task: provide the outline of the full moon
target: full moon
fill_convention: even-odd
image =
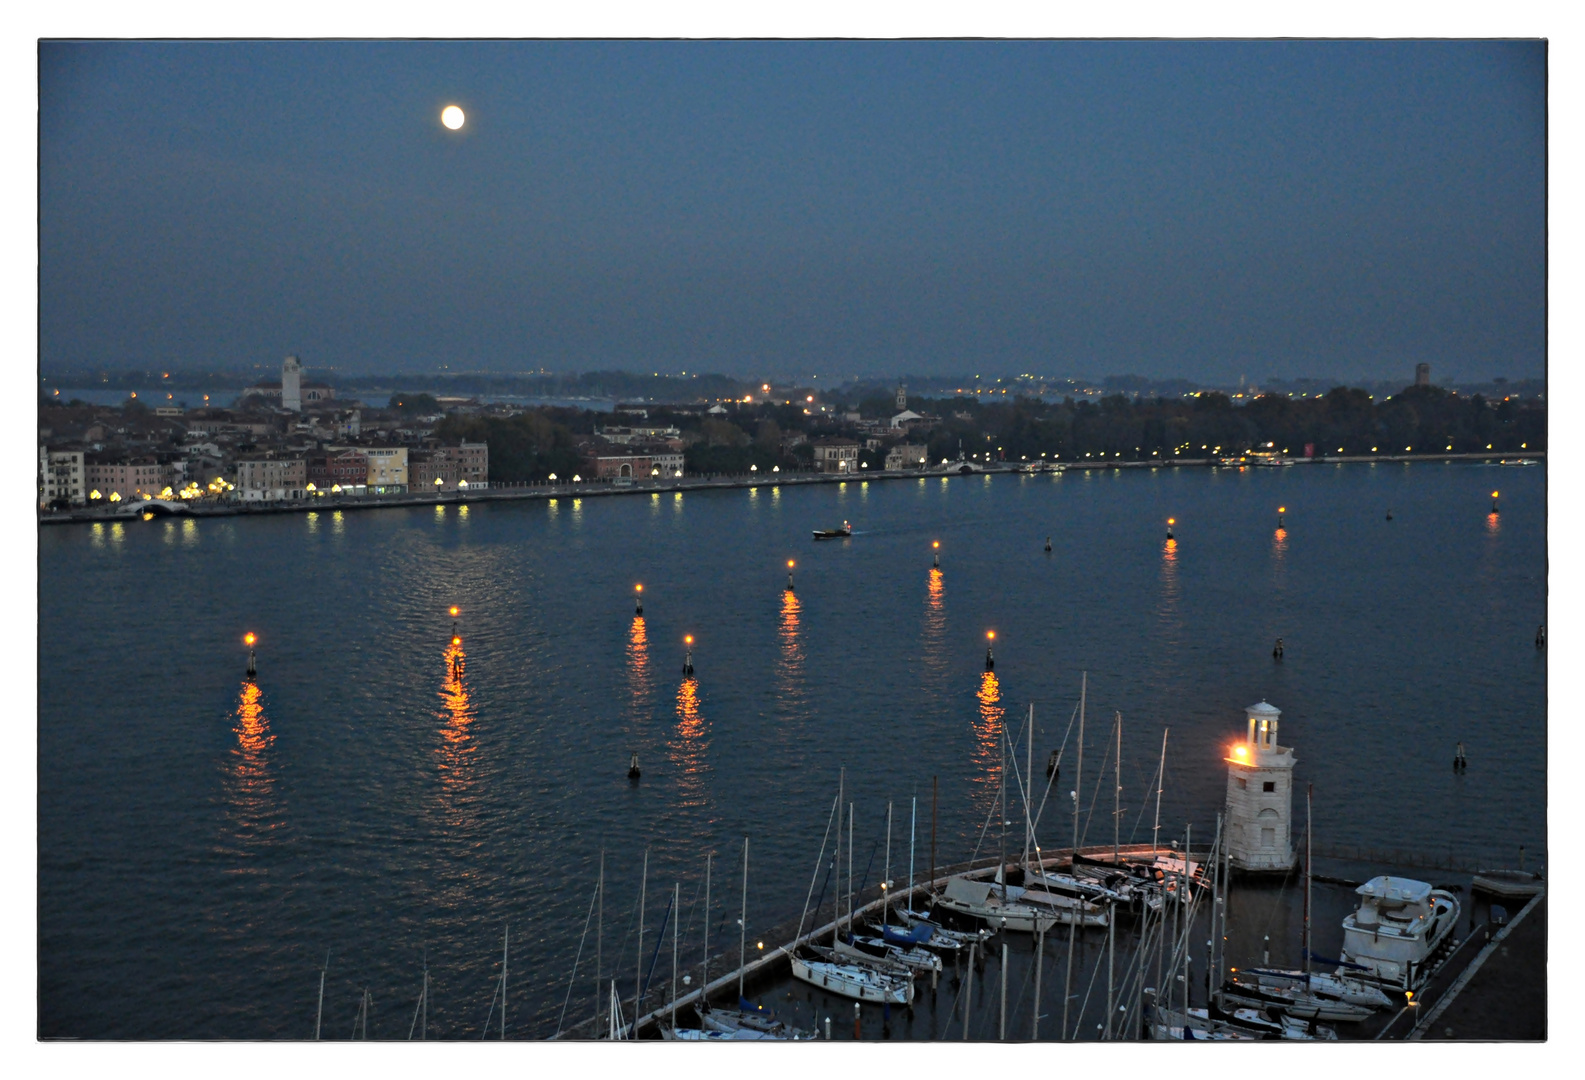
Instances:
[[[459,106],[451,105],[443,109],[440,120],[447,129],[456,130],[462,128],[465,122],[465,113]]]

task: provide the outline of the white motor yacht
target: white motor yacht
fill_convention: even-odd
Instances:
[[[934,907],[977,918],[993,927],[1022,932],[1048,932],[1058,921],[1058,914],[1047,904],[1034,904],[1020,901],[1024,889],[955,877],[949,880],[943,893],[934,899]]]
[[[1450,941],[1460,914],[1459,901],[1450,893],[1418,880],[1379,875],[1355,890],[1362,899],[1359,908],[1343,920],[1344,937],[1341,959],[1362,968],[1358,976],[1400,990],[1418,990],[1439,962],[1441,948]]]

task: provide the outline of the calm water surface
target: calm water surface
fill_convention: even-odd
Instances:
[[[1086,795],[1108,759],[1113,714],[1122,713],[1123,836],[1149,840],[1152,776],[1169,727],[1162,835],[1210,835],[1226,781],[1221,758],[1250,702],[1272,701],[1314,793],[1320,841],[1512,858],[1545,850],[1545,656],[1531,642],[1546,613],[1545,468],[1379,464],[1237,472],[1196,469],[955,478],[199,521],[161,520],[40,530],[39,994],[41,1035],[124,1038],[302,1038],[312,1036],[320,969],[329,951],[324,1034],[345,1039],[367,986],[373,1037],[406,1037],[425,957],[433,978],[430,1035],[478,1038],[498,975],[503,926],[511,926],[508,1033],[529,1038],[555,1031],[604,848],[608,883],[601,959],[630,980],[641,865],[650,850],[646,934],[653,940],[680,881],[684,932],[697,941],[705,854],[713,853],[712,937],[735,936],[742,838],[752,837],[748,933],[799,915],[842,766],[856,807],[856,874],[872,883],[882,871],[886,802],[894,801],[893,876],[905,874],[910,799],[919,795],[922,869],[932,777],[940,777],[940,860],[967,858],[994,802],[1002,725],[1014,732],[1034,703],[1036,764],[1063,741],[1087,670]],[[258,685],[243,681],[246,630],[260,635]],[[854,523],[851,541],[811,544],[810,528]],[[1110,807],[1097,807],[1087,837],[1108,840]],[[686,634],[695,636],[695,679],[680,676]],[[997,632],[995,676],[982,672],[987,630]],[[1458,740],[1471,760],[1465,776],[1449,770]],[[635,751],[645,770],[637,787],[624,774]],[[643,582],[645,617],[633,617],[632,592]],[[784,591],[787,559],[796,559],[796,593]],[[1491,489],[1503,489],[1501,517],[1488,515]],[[931,573],[931,540],[941,540],[941,572]],[[1066,815],[1046,843],[1067,842]]]

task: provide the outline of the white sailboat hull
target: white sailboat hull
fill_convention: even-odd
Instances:
[[[791,970],[795,978],[834,994],[862,1002],[885,1004],[911,1005],[914,994],[912,979],[901,979],[854,965],[804,959],[794,955],[791,959]]]

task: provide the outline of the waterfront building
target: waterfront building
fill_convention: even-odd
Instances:
[[[662,477],[675,478],[681,475],[684,467],[684,455],[663,444],[650,446],[597,444],[586,448],[584,455],[584,469],[592,479],[609,480]]]
[[[61,502],[80,506],[86,502],[85,473],[85,455],[81,449],[52,449],[40,445],[39,456],[39,506],[44,509]]]
[[[165,486],[165,469],[152,455],[127,458],[109,454],[88,454],[84,464],[84,482],[89,492],[98,490],[106,500],[114,493],[124,500],[145,495],[157,496]]]
[[[1296,864],[1291,832],[1292,808],[1292,774],[1296,760],[1292,748],[1277,744],[1280,710],[1263,701],[1246,708],[1247,734],[1243,741],[1234,744],[1225,760],[1228,766],[1225,825],[1228,833],[1227,848],[1232,866],[1245,871],[1287,871]]]
[[[267,454],[259,456],[238,459],[235,466],[236,472],[235,490],[232,497],[245,501],[279,501],[301,499],[306,496],[307,464],[305,457]]]
[[[859,443],[853,439],[840,437],[830,437],[813,442],[814,461],[818,471],[828,473],[850,472],[858,470]]]
[[[893,446],[888,452],[885,462],[885,469],[893,471],[907,469],[922,469],[928,466],[928,448],[923,445],[900,443]]]
[[[329,451],[310,455],[306,460],[306,481],[314,486],[317,491],[328,492],[336,487],[347,488],[362,488],[366,483],[368,472],[368,456],[362,451],[355,448],[338,451]]]
[[[407,492],[409,484],[408,447],[371,446],[362,448],[369,459],[366,483],[372,493],[382,494]]]

